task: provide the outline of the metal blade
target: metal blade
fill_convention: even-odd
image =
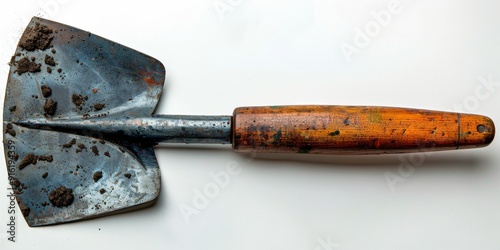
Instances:
[[[4,105],[4,146],[8,171],[13,189],[25,217],[30,226],[48,225],[90,218],[115,211],[150,203],[157,198],[160,188],[160,176],[152,145],[134,145],[105,139],[98,131],[82,131],[78,134],[41,130],[20,126],[17,122],[23,120],[83,119],[103,117],[127,117],[132,116],[151,117],[160,97],[165,77],[165,69],[159,61],[127,47],[73,27],[39,18],[33,18],[26,29],[12,58]]]

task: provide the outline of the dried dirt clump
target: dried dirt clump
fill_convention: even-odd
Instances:
[[[105,106],[105,104],[99,103],[95,103],[93,104],[94,108],[95,111],[99,111],[103,109]]]
[[[52,93],[52,89],[49,87],[45,85],[42,85],[41,88],[42,92],[42,96],[45,98],[50,97]]]
[[[57,102],[51,99],[47,99],[43,107],[44,111],[46,115],[53,116],[55,113],[57,106]]]
[[[17,67],[15,71],[18,75],[21,75],[28,72],[33,73],[42,71],[41,70],[41,64],[39,64],[31,60],[29,60],[26,56],[18,61],[14,62]]]
[[[45,58],[45,64],[52,66],[56,66],[56,64],[54,58],[52,56],[46,55]]]
[[[52,155],[44,156],[38,156],[32,153],[30,153],[23,157],[18,167],[20,171],[21,170],[31,164],[36,165],[38,161],[42,161],[51,162],[53,161],[53,157]]]
[[[54,190],[49,194],[49,199],[52,204],[57,207],[66,207],[72,204],[74,200],[73,190],[69,189],[64,186],[60,186]]]
[[[49,48],[54,37],[52,34],[54,32],[45,25],[41,25],[40,23],[36,23],[35,26],[27,28],[20,39],[19,46],[20,47],[28,51],[33,51],[37,49],[42,50]]]
[[[6,126],[6,128],[5,133],[9,134],[14,137],[16,136],[16,132],[13,128],[13,127],[12,123],[8,123]]]
[[[102,171],[98,171],[93,174],[93,178],[94,182],[100,181],[99,180],[102,178],[103,174],[102,176]]]

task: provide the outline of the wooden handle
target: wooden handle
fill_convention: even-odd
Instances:
[[[494,137],[495,129],[494,124],[491,119],[485,116],[403,108],[377,107],[329,106],[272,106],[268,107],[242,107],[235,109],[233,117],[233,133],[232,140],[234,150],[242,152],[273,152],[296,153],[341,154],[366,154],[399,153],[446,150],[483,147],[491,143]]]

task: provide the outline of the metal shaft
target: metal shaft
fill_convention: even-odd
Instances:
[[[104,117],[84,119],[32,119],[16,122],[16,124],[27,127],[39,129],[84,134],[102,135],[102,137],[120,140],[137,140],[147,142],[186,143],[231,144],[231,116],[195,116],[173,115],[158,115],[153,117],[131,118]]]

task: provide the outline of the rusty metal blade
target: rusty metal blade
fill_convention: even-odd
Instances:
[[[40,119],[82,119],[102,117],[125,117],[134,116],[151,117],[161,95],[166,71],[158,60],[119,44],[73,27],[39,18],[33,18],[26,29],[12,59],[5,99],[3,119],[5,156],[12,189],[30,226],[48,225],[90,218],[112,212],[150,203],[156,199],[160,190],[160,176],[152,145],[134,145],[106,139],[97,131],[83,131],[79,134],[40,130],[16,125],[19,120]]]

